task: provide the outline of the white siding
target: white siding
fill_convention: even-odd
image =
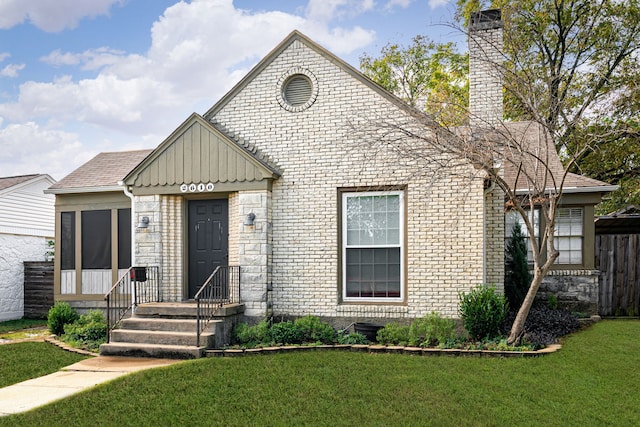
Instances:
[[[49,194],[44,194],[44,190],[48,188],[53,182],[46,179],[41,179],[26,185],[18,185],[13,189],[6,190],[0,194],[0,234],[16,234],[47,237],[54,237],[55,210],[54,205],[56,196]]]

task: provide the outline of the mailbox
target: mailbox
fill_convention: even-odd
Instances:
[[[147,280],[147,274],[146,267],[133,267],[130,271],[130,277],[131,281],[144,282],[148,281]]]

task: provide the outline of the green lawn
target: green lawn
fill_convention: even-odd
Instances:
[[[628,426],[640,424],[640,321],[604,321],[568,339],[560,352],[540,358],[431,357],[315,351],[263,356],[201,359],[132,375],[30,413],[0,418],[0,426],[65,425],[83,426],[106,425],[129,426],[235,425],[384,426],[396,425],[443,426]]]
[[[65,351],[45,342],[25,342],[21,343],[0,345],[0,387],[2,387],[20,382],[36,377],[41,376],[58,371],[62,367],[72,364],[87,357],[78,354]]]

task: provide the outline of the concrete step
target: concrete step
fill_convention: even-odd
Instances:
[[[205,347],[170,345],[145,344],[139,343],[127,343],[111,342],[100,346],[100,355],[105,356],[147,357],[175,359],[192,359],[199,358],[204,356]]]
[[[114,343],[131,343],[150,344],[165,345],[188,346],[197,346],[197,336],[196,332],[155,331],[148,330],[116,329],[111,332],[111,337],[110,341]],[[211,348],[215,346],[215,334],[210,332],[201,333],[200,345]]]
[[[135,316],[138,317],[187,318],[196,318],[197,314],[197,306],[195,302],[176,302],[174,303],[151,303],[139,305],[136,309]]]
[[[136,309],[135,317],[168,318],[190,318],[195,319],[197,315],[197,304],[194,302],[162,302],[160,303],[151,303],[139,305]],[[229,304],[222,307],[217,308],[214,317],[218,317],[223,318],[244,312],[244,304]]]
[[[146,317],[136,316],[128,318],[122,320],[119,327],[121,329],[137,330],[160,331],[187,332],[194,332],[197,328],[197,319],[166,318]],[[207,325],[205,332],[215,332],[217,325],[223,321],[214,320]]]

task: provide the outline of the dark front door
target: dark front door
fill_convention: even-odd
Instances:
[[[189,201],[188,213],[189,235],[189,298],[193,298],[199,289],[216,267],[228,264],[228,199],[216,199],[214,200],[195,200]]]

